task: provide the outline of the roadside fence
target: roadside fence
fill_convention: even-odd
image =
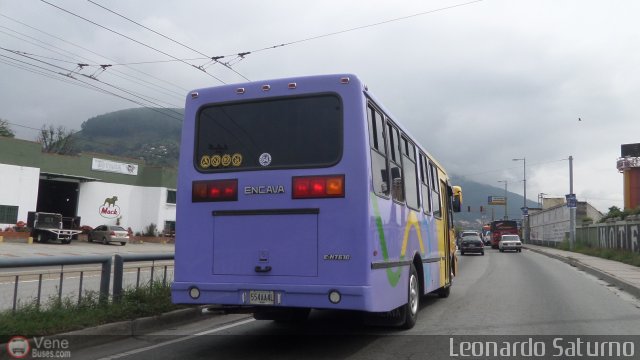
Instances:
[[[35,298],[36,305],[40,306],[42,297],[46,297],[43,282],[53,280],[57,282],[57,294],[48,289],[49,296],[57,296],[58,300],[63,299],[63,284],[70,279],[69,274],[74,272],[80,275],[72,281],[77,281],[77,296],[79,304],[87,287],[86,274],[99,273],[99,294],[101,299],[108,299],[111,294],[116,302],[121,297],[126,276],[135,269],[136,276],[135,287],[139,287],[142,280],[146,283],[142,273],[147,277],[145,269],[150,268],[149,282],[153,283],[155,279],[160,279],[155,274],[157,268],[162,269],[161,279],[164,286],[171,280],[172,276],[169,272],[169,268],[173,268],[174,254],[161,253],[157,254],[128,254],[81,256],[60,256],[29,258],[16,258],[0,259],[0,269],[10,269],[11,273],[7,274],[0,273],[0,278],[8,278],[13,280],[9,283],[0,283],[0,286],[5,287],[12,284],[13,292],[10,302],[12,311],[16,311],[19,301],[24,300],[24,297],[19,296],[20,285],[32,287],[37,276],[37,289],[32,289],[29,298],[33,298],[32,293],[36,293]],[[9,304],[3,304],[0,298],[0,309],[7,308]],[[111,277],[113,272],[113,290],[110,295]],[[90,267],[77,268],[73,265],[93,265]],[[125,263],[132,264],[125,268]],[[1,291],[7,295],[7,290]],[[76,294],[75,290],[71,293]]]

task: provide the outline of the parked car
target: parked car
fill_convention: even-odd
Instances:
[[[106,245],[112,242],[119,242],[123,247],[129,240],[129,235],[127,230],[120,226],[114,225],[101,225],[91,230],[88,234],[88,241],[91,242],[95,241],[99,241]]]
[[[521,252],[522,247],[522,243],[519,237],[519,235],[502,235],[499,244],[499,250],[500,252],[504,252],[506,250],[513,250],[517,252]]]
[[[484,244],[479,235],[468,235],[463,237],[460,243],[459,249],[462,256],[466,253],[479,253],[484,256]]]

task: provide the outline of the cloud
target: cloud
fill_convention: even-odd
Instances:
[[[366,82],[373,93],[412,134],[453,173],[493,185],[499,180],[519,181],[523,167],[510,159],[527,157],[528,196],[539,192],[565,194],[568,181],[568,163],[556,161],[574,155],[577,198],[589,198],[601,210],[613,205],[622,206],[621,178],[614,167],[620,144],[639,142],[637,115],[640,110],[639,51],[635,45],[640,31],[636,18],[640,4],[632,1],[602,2],[593,0],[516,2],[501,0],[489,1],[261,51],[267,48],[457,4],[450,0],[435,1],[363,2],[326,1],[320,2],[281,1],[208,2],[194,1],[159,2],[141,1],[102,4],[208,55],[228,55],[226,62],[242,51],[255,51],[233,67],[236,71],[253,80],[322,73],[355,72]],[[4,47],[73,62],[124,63],[172,59],[167,56],[39,2],[2,1],[0,13],[65,40],[59,40],[0,16],[0,41]],[[78,129],[82,122],[97,115],[139,105],[123,99],[69,84],[54,72],[45,77],[0,63],[3,85],[0,89],[0,117],[17,124],[37,128],[47,123]],[[177,62],[113,67],[97,78],[132,93],[106,88],[138,102],[137,94],[156,102],[181,106],[189,89],[219,85],[219,81],[186,64]],[[164,52],[180,58],[196,58],[202,56],[86,2],[60,1],[56,4]],[[245,81],[241,76],[215,64],[206,70],[226,83]],[[20,138],[34,139],[35,131],[19,127],[13,128]],[[49,61],[71,72],[75,64]],[[21,32],[35,39],[17,36],[10,30]],[[194,60],[191,65],[206,65],[208,61]]]

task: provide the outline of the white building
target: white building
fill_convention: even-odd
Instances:
[[[159,231],[175,229],[176,173],[175,169],[147,166],[141,160],[124,159],[102,154],[83,154],[71,156],[43,153],[38,143],[4,137],[0,137],[0,230],[14,225],[19,221],[26,221],[28,211],[54,212],[62,214],[67,220],[65,227],[87,225],[93,227],[103,224],[119,224],[126,228],[130,227],[135,232],[143,232],[153,223]]]
[[[532,244],[542,244],[556,246],[564,240],[568,238],[570,230],[569,226],[570,222],[570,212],[563,198],[554,198],[550,199],[544,199],[542,209],[529,212],[530,239]],[[576,224],[580,225],[585,218],[591,218],[595,223],[603,217],[602,213],[586,202],[582,202],[578,201],[576,209]]]

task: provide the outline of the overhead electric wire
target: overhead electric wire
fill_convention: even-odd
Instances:
[[[482,0],[476,0],[421,12],[409,15],[369,24],[306,38],[289,42],[237,53],[211,57],[206,54],[143,25],[127,17],[91,0],[86,0],[99,7],[150,31],[162,37],[197,53],[204,56],[204,58],[196,58],[182,59],[175,57],[106,27],[67,10],[52,4],[44,0],[39,0],[45,3],[102,28],[117,34],[135,42],[172,58],[171,60],[146,61],[122,63],[113,63],[109,65],[130,65],[149,64],[171,62],[181,62],[196,68],[212,76],[222,82],[221,80],[210,74],[205,70],[203,66],[198,66],[185,62],[196,60],[210,60],[223,65],[234,71],[236,71],[227,64],[218,60],[227,57],[234,56],[238,59],[242,60],[246,56],[254,53],[278,48],[323,38],[391,23],[446,10],[469,5],[484,1]],[[0,16],[5,17],[22,24],[26,26],[30,26],[1,14]],[[247,80],[249,79],[238,73],[241,76]],[[107,57],[91,52],[105,58]]]
[[[245,56],[254,53],[278,48],[291,45],[337,35],[382,25],[412,18],[437,12],[448,10],[455,8],[469,5],[484,1],[482,0],[475,0],[469,2],[457,4],[449,6],[400,17],[379,22],[333,32],[293,41],[286,43],[279,44],[253,50],[240,52],[233,54],[223,55],[220,57],[237,56],[243,57]]]
[[[135,72],[172,86],[182,91],[183,92],[178,92],[151,82],[114,69],[110,73],[114,76],[119,76],[113,73],[121,74],[120,78],[129,77],[148,84],[145,88],[150,86],[170,92],[182,98],[189,90],[178,85],[131,67],[127,66],[127,64],[118,64],[124,66]],[[2,17],[32,29],[43,34],[71,45],[110,61],[114,62],[116,61],[84,47],[56,36],[32,26],[7,16],[0,13],[0,17]],[[38,45],[23,39],[21,40],[41,48],[52,47],[67,53],[71,54],[76,57],[93,62],[94,61],[85,57],[47,43],[25,34],[19,32],[12,29],[0,26],[1,27],[46,45]],[[51,49],[47,49],[47,50],[67,57],[72,59],[74,58]],[[4,33],[15,38],[15,35]],[[133,80],[125,78],[125,80],[134,82]],[[177,60],[168,60],[172,62]],[[158,91],[156,88],[154,91]]]
[[[132,102],[144,107],[160,113],[181,122],[182,118],[175,117],[170,114],[161,111],[157,108],[150,107],[145,104],[135,100],[126,97],[108,90],[104,89],[92,84],[83,81],[79,79],[68,74],[61,73],[54,70],[49,69],[33,64],[16,59],[1,55],[0,56],[22,63],[22,64],[31,66],[47,71],[51,72],[58,75],[65,76],[69,78],[77,81],[80,83],[90,87],[97,91],[109,94],[116,97]],[[44,63],[49,66],[67,71],[69,70],[58,66],[53,64],[49,64],[40,60],[34,59],[35,60]],[[160,108],[170,111],[172,111],[181,116],[183,115],[170,109],[160,106]],[[153,101],[144,100],[146,101],[153,104]],[[99,83],[107,84],[103,82]]]
[[[42,71],[32,69],[20,63],[14,63],[20,61],[0,54],[0,57],[6,58],[14,62],[10,62],[5,60],[0,59],[0,62],[13,67],[17,68],[39,75],[66,83],[89,89],[91,89],[90,87],[75,83],[67,78],[62,78],[46,73]]]
[[[246,56],[255,53],[319,39],[382,25],[433,13],[469,5],[484,1],[482,0],[476,0],[421,12],[409,15],[369,24],[306,38],[247,51],[243,51],[235,53],[211,57],[199,51],[170,38],[158,32],[132,20],[91,0],[87,1],[129,21],[154,33],[200,54],[215,62],[223,65],[234,71],[236,71],[229,65],[232,61],[237,60],[241,61]],[[205,60],[200,58],[192,59],[182,59],[174,58],[171,60],[145,61],[146,62],[128,63],[129,64],[146,64],[168,62],[178,61]],[[218,60],[235,55],[235,58],[226,63]],[[203,71],[203,67],[189,64]],[[127,65],[125,64],[116,64],[119,65]]]
[[[245,80],[250,81],[247,77],[237,71],[227,64],[218,61],[215,58],[208,55],[180,42],[169,37],[157,31],[152,29],[129,18],[102,5],[95,2],[91,0],[87,0],[88,2],[97,6],[128,21],[135,24],[164,38],[168,40],[192,51],[204,56],[208,59],[212,60],[224,66],[235,73],[240,76]]]
[[[82,16],[74,13],[70,11],[51,3],[45,0],[39,0],[42,2],[58,9],[64,12],[81,19],[94,25],[125,38],[138,44],[153,50],[171,58],[172,58],[201,71],[220,82],[223,84],[227,84],[225,82],[212,74],[201,68],[195,65],[189,63],[163,51],[155,48],[149,45],[137,40],[130,37],[119,32],[97,23]]]

